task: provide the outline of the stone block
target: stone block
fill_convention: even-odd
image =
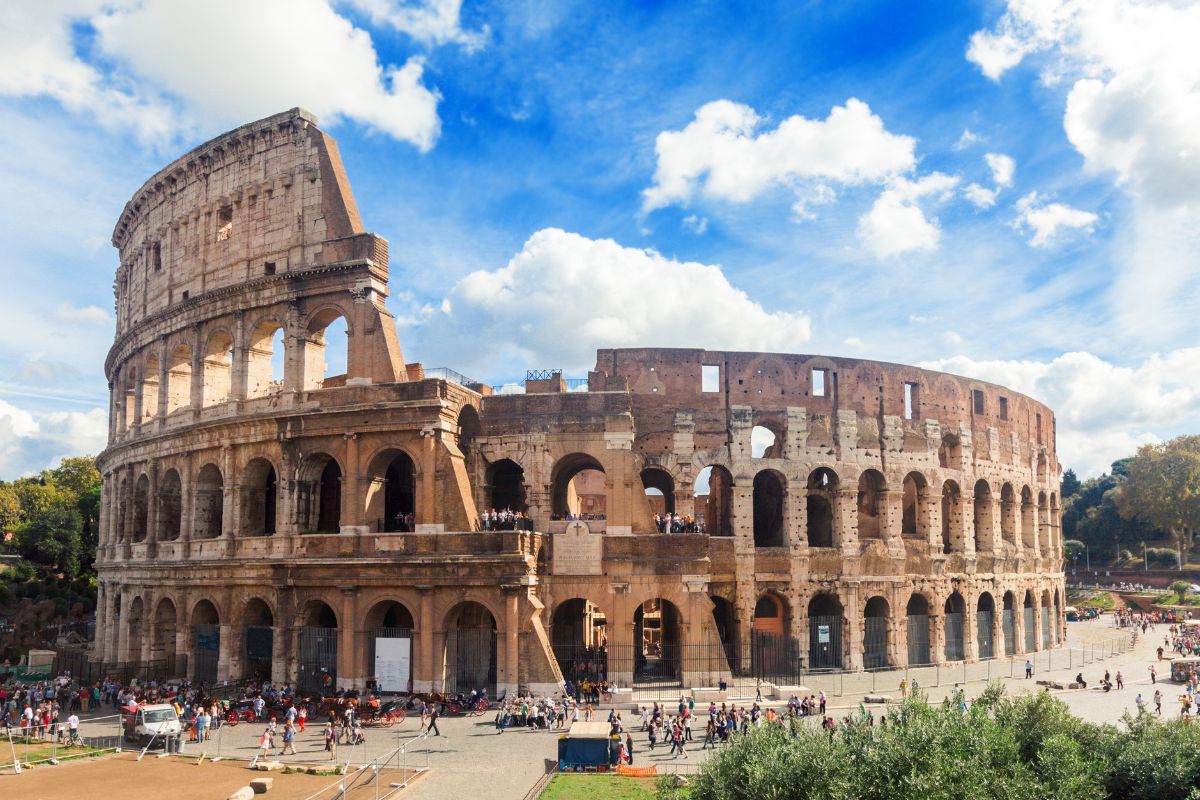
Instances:
[[[281,762],[277,761],[271,761],[263,762],[259,761],[254,768],[258,771],[276,771],[284,769],[285,765]]]
[[[252,800],[255,793],[253,789],[249,786],[245,786],[240,788],[228,796],[228,800]]]
[[[272,788],[274,779],[270,777],[252,779],[249,785],[255,794],[263,794],[267,792]]]
[[[885,704],[892,701],[890,695],[874,694],[869,694],[864,697],[864,704]]]

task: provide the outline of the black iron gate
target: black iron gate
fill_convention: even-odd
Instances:
[[[270,680],[272,671],[273,641],[273,629],[269,626],[247,626],[245,630],[244,647],[243,677],[249,679]]]
[[[929,615],[909,615],[907,619],[908,635],[908,665],[922,665],[931,663],[931,656],[929,622]]]
[[[783,635],[752,631],[750,660],[753,677],[777,685],[794,685],[800,683],[800,647],[795,638]]]
[[[809,669],[842,669],[842,617],[836,616],[814,616],[809,618]]]
[[[1025,652],[1030,653],[1037,651],[1036,645],[1035,612],[1032,607],[1027,607],[1023,608],[1024,626]]]
[[[963,613],[945,613],[944,618],[945,642],[944,653],[946,661],[961,661],[964,657],[963,634]]]
[[[220,647],[220,626],[212,624],[198,624],[194,626],[195,640],[195,653],[194,678],[196,682],[212,685],[216,682]]]
[[[448,694],[469,693],[473,690],[481,691],[486,689],[491,696],[496,696],[497,664],[496,635],[493,629],[459,629],[449,631],[446,635],[446,659],[444,691]]]
[[[995,651],[993,637],[994,612],[990,610],[978,610],[977,615],[977,630],[978,656],[982,659],[989,659],[995,657]]]
[[[1004,639],[1004,651],[1006,656],[1012,656],[1015,652],[1015,622],[1012,608],[1005,608],[1002,613],[1002,623]]]
[[[302,627],[299,634],[299,657],[298,688],[302,691],[332,694],[336,688],[338,645],[336,628],[310,627]]]
[[[1041,607],[1042,636],[1043,649],[1050,649],[1052,640],[1052,633],[1050,623],[1050,609],[1047,607]]]
[[[682,687],[682,662],[683,650],[679,644],[662,644],[656,642],[642,647],[635,647],[634,658],[634,685],[640,687]]]
[[[873,669],[884,667],[888,665],[887,645],[888,621],[886,617],[870,616],[865,618],[864,645],[864,668]]]

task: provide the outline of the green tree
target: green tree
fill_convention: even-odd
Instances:
[[[0,533],[12,532],[21,520],[21,506],[20,499],[16,491],[11,485],[3,484],[0,488]]]
[[[37,564],[52,568],[55,572],[72,578],[79,573],[82,544],[82,521],[77,510],[52,508],[32,517],[17,528],[14,537],[18,552],[25,558]]]
[[[1067,469],[1062,476],[1061,487],[1061,494],[1064,501],[1078,493],[1082,485],[1073,469]]]
[[[1175,594],[1182,604],[1191,590],[1191,585],[1188,581],[1179,580],[1171,583],[1168,588]]]
[[[1116,503],[1122,517],[1128,519],[1136,516],[1147,521],[1155,527],[1170,533],[1180,547],[1187,545],[1190,550],[1193,535],[1200,524],[1200,436],[1182,436],[1164,443],[1143,446],[1128,464],[1128,476],[1124,481]]]

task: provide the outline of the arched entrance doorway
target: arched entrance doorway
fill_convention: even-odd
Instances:
[[[258,536],[273,535],[276,530],[277,500],[277,476],[273,465],[265,459],[257,458],[249,462],[243,471],[243,536]]]
[[[151,645],[151,660],[155,663],[158,674],[170,677],[181,677],[176,661],[177,621],[177,610],[173,601],[168,598],[162,598],[158,603],[154,616],[153,635]],[[161,663],[161,668],[157,667]]]
[[[1053,631],[1051,623],[1051,608],[1052,600],[1049,590],[1044,590],[1042,594],[1042,600],[1040,608],[1041,620],[1042,645],[1043,649],[1048,649],[1052,646],[1053,640]]]
[[[711,465],[703,468],[698,474],[693,487],[694,513],[699,530],[715,536],[732,536],[732,496],[733,480],[731,474],[726,468],[719,465]]]
[[[658,467],[649,467],[641,471],[640,476],[643,486],[645,495],[650,506],[651,514],[657,517],[675,513],[675,498],[674,481],[671,475],[663,469]],[[665,531],[660,527],[659,532],[672,532]]]
[[[987,592],[982,592],[979,597],[977,603],[977,633],[978,655],[979,659],[990,659],[995,657],[994,634],[994,600],[991,594]]]
[[[193,677],[195,682],[208,685],[214,684],[217,678],[220,644],[220,621],[218,611],[211,601],[206,599],[198,602],[193,609],[191,619],[194,643],[193,662]]]
[[[944,609],[944,658],[948,661],[960,661],[964,659],[964,616],[965,604],[961,595],[956,591],[947,598]]]
[[[754,543],[756,547],[782,547],[784,543],[784,501],[786,492],[785,483],[781,475],[771,470],[763,470],[756,475],[753,482],[753,529]]]
[[[807,484],[806,513],[807,533],[809,547],[834,547],[833,526],[834,518],[833,511],[838,485],[838,475],[828,468],[819,468],[810,474]]]
[[[131,602],[128,617],[125,623],[128,627],[127,640],[127,649],[123,659],[130,665],[141,664],[142,660],[142,637],[145,624],[145,610],[143,601],[141,597],[135,597]]]
[[[928,599],[920,594],[913,594],[907,604],[906,610],[907,620],[907,648],[909,665],[923,665],[931,663],[931,654],[929,620],[929,606]]]
[[[606,478],[603,467],[597,459],[584,453],[575,453],[559,459],[552,471],[552,516],[556,519],[606,519]]]
[[[410,692],[412,687],[412,666],[414,662],[413,641],[414,618],[409,609],[402,603],[391,600],[383,600],[372,607],[365,617],[364,626],[366,633],[366,668],[372,677],[368,680],[379,691],[389,693]]]
[[[634,614],[634,684],[641,685],[680,686],[682,681],[681,660],[681,618],[677,606],[658,597],[640,604]]]
[[[809,604],[808,612],[809,622],[809,668],[813,670],[828,669],[841,669],[843,665],[843,606],[836,596],[822,593],[813,597]]]
[[[1004,640],[1004,652],[1006,656],[1014,655],[1016,642],[1014,608],[1015,600],[1012,591],[1006,591],[1003,597],[1002,622],[1002,628]]]
[[[1037,651],[1037,645],[1035,621],[1036,610],[1033,598],[1032,592],[1027,590],[1024,597],[1023,610],[1024,640],[1026,654]]]
[[[527,509],[526,493],[523,468],[512,459],[501,459],[488,466],[486,476],[488,499],[488,510],[503,511],[508,510],[524,513]]]
[[[448,615],[446,627],[445,668],[444,691],[448,694],[467,693],[486,690],[495,697],[497,670],[496,622],[491,612],[480,603],[468,601],[455,606]]]
[[[311,600],[305,605],[301,618],[301,626],[299,634],[299,653],[298,688],[302,691],[332,694],[337,686],[338,620],[334,611],[328,604],[318,600]]]
[[[885,597],[873,596],[867,602],[864,609],[864,666],[867,670],[889,666],[888,651],[888,623],[890,616],[890,607]]]
[[[778,684],[794,682],[798,654],[792,638],[787,635],[789,627],[789,609],[785,600],[774,593],[766,593],[757,600],[754,611],[751,640],[751,663],[753,675],[759,679]]]
[[[408,453],[400,452],[389,463],[385,471],[383,530],[393,532],[412,532],[415,528],[415,500],[416,496],[415,473],[415,465]]]
[[[262,681],[271,679],[273,666],[274,624],[273,614],[266,602],[259,598],[250,598],[243,613],[243,643],[242,678]]]
[[[560,603],[551,618],[551,639],[554,653],[565,680],[577,682],[587,679],[594,681],[607,679],[607,619],[597,605],[583,598],[574,598]]]

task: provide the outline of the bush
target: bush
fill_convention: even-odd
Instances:
[[[1146,557],[1151,565],[1170,568],[1177,568],[1179,564],[1178,552],[1172,548],[1146,548]]]

